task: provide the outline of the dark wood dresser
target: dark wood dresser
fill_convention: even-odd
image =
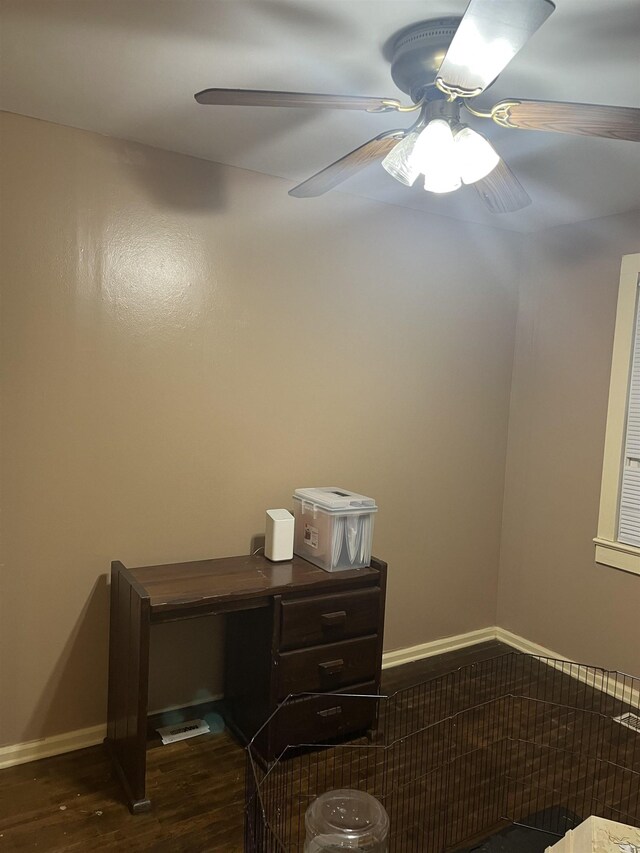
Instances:
[[[289,744],[323,742],[368,729],[375,724],[376,702],[366,697],[379,692],[380,686],[387,565],[374,557],[367,568],[329,573],[298,557],[283,563],[273,563],[261,556],[245,556],[129,569],[119,562],[112,563],[107,744],[133,812],[144,811],[151,806],[145,790],[150,627],[153,623],[226,613],[225,703],[229,711],[227,722],[245,744],[259,731],[255,746],[265,761],[277,756]],[[314,693],[295,699],[264,726],[280,702],[292,694]],[[340,704],[342,693],[363,694],[363,698]]]

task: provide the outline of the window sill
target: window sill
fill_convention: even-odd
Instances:
[[[600,538],[594,538],[595,547],[595,559],[596,563],[616,568],[634,574],[640,575],[640,549],[620,542],[615,542]]]

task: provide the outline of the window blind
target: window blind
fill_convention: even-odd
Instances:
[[[627,411],[624,455],[623,460],[618,523],[618,541],[635,546],[640,547],[640,316],[638,294],[638,287],[636,287],[635,320],[635,327]]]

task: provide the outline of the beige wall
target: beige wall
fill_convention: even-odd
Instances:
[[[498,624],[571,659],[640,674],[640,577],[595,564],[592,538],[596,535],[612,347],[621,255],[640,251],[640,212],[554,229],[528,239],[519,310],[512,393],[499,590]]]
[[[335,483],[375,496],[380,504],[373,549],[390,564],[386,649],[403,647],[495,624],[498,560],[520,237],[337,194],[306,202],[287,197],[287,182],[5,113],[2,126],[3,444],[0,745],[101,723],[105,718],[108,592],[105,575],[112,558],[133,565],[248,552],[252,535],[262,532],[265,508],[289,505],[294,487]],[[215,620],[199,620],[167,627],[155,636],[151,705],[172,704],[219,686],[220,624]],[[192,666],[185,666],[185,632],[203,652]]]

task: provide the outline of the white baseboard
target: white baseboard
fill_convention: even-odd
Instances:
[[[538,644],[530,641],[505,629],[496,627],[496,639],[522,652],[543,658],[547,664],[569,676],[597,690],[640,709],[640,690],[632,686],[636,681],[631,682],[631,678],[610,678],[610,671],[589,665],[584,665]]]
[[[27,742],[0,747],[0,769],[49,757],[100,744],[106,736],[106,724],[86,728]],[[383,669],[462,648],[496,638],[496,627],[491,627],[441,639],[404,649],[388,652],[383,655]],[[178,709],[170,707],[152,713],[166,712]],[[211,697],[208,701],[220,697]]]
[[[598,676],[583,677],[575,668],[567,665],[573,662],[555,652],[496,625],[470,632],[432,641],[407,648],[390,651],[383,654],[382,668],[386,669],[492,640],[497,640],[519,651],[549,659],[550,665],[557,666],[571,676],[587,682],[592,686],[625,701],[640,702],[637,691],[611,691],[607,686],[607,681]],[[0,769],[100,744],[106,735],[106,723],[96,726],[22,743],[0,747]],[[160,713],[178,709],[164,708]],[[221,697],[211,697],[204,702]]]
[[[99,725],[31,741],[0,747],[0,769],[37,760],[96,745],[102,742],[106,734],[106,724]]]
[[[101,744],[108,733],[106,723],[99,725],[26,742],[0,747],[0,769],[33,761]],[[153,715],[181,710],[185,705],[176,705],[148,712]],[[213,695],[192,705],[204,704],[221,699],[221,695]]]
[[[494,640],[501,642],[519,651],[537,656],[574,663],[567,658],[547,648],[526,639],[508,630],[496,626],[492,626],[462,634],[436,640],[415,646],[384,653],[382,668],[385,669],[463,648],[483,642]]]
[[[585,665],[581,665],[565,656],[503,628],[495,626],[434,641],[420,645],[383,654],[383,669],[385,669],[491,640],[496,640],[518,651],[545,659],[545,663],[563,672],[563,673],[619,700],[640,708],[640,691],[631,687],[626,681],[611,680],[607,671]]]
[[[525,653],[547,658],[559,660],[564,660],[565,662],[576,663],[563,656],[545,647],[524,638],[508,630],[498,627],[494,627],[495,639],[510,646],[515,649]]]
[[[496,627],[491,627],[485,628],[445,638],[439,639],[411,647],[383,653],[382,670],[474,645],[483,642],[496,639]]]

